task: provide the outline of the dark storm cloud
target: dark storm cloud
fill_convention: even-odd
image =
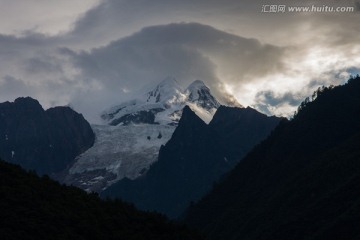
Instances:
[[[42,102],[45,107],[53,106],[53,104],[60,105],[67,104],[71,100],[70,96],[85,87],[87,83],[82,82],[81,78],[76,78],[78,75],[71,64],[71,59],[67,56],[61,53],[57,48],[58,39],[40,34],[28,34],[23,37],[17,37],[4,35],[0,35],[0,101],[13,100],[18,97],[23,96],[30,96],[36,98]]]
[[[230,95],[224,94],[224,84],[225,80],[230,83],[250,81],[245,78],[252,76],[261,76],[281,70],[284,49],[275,46],[263,44],[256,40],[241,37],[218,30],[210,26],[194,23],[178,23],[144,28],[140,31],[129,36],[113,42],[103,47],[95,48],[90,51],[77,51],[69,47],[58,47],[66,41],[66,36],[50,37],[40,34],[29,33],[23,37],[17,37],[0,35],[0,72],[8,76],[12,76],[21,87],[16,92],[4,79],[0,80],[0,86],[2,90],[11,92],[15,95],[30,95],[45,100],[47,106],[54,104],[54,97],[59,105],[70,101],[78,111],[94,112],[99,112],[109,106],[133,96],[134,92],[142,88],[153,86],[168,76],[175,76],[184,88],[197,78],[206,82],[212,89],[215,94],[224,101],[234,101]],[[90,110],[88,102],[92,102]],[[226,72],[226,76],[221,74]]]
[[[249,39],[226,33],[205,25],[194,23],[182,23],[148,27],[130,36],[111,43],[107,46],[95,49],[90,52],[72,53],[76,60],[76,66],[81,69],[85,78],[95,78],[117,89],[125,88],[133,90],[148,83],[155,83],[170,75],[175,76],[184,86],[196,79],[202,79],[211,86],[216,87],[220,86],[225,77],[227,82],[236,81],[236,82],[247,81],[247,77],[262,76],[271,72],[279,71],[282,67],[282,58],[285,50],[275,46],[261,44],[257,39]],[[222,76],[222,72],[226,72],[226,76]]]
[[[257,4],[253,5],[250,0],[241,1],[235,0],[224,0],[222,1],[214,0],[124,0],[120,1],[116,0],[104,0],[101,4],[87,12],[84,16],[78,20],[74,26],[74,30],[70,35],[71,38],[86,38],[93,42],[104,44],[104,39],[109,40],[113,40],[132,34],[136,28],[138,30],[146,26],[167,24],[173,22],[180,22],[184,21],[191,22],[197,22],[206,24],[210,24],[216,27],[221,27],[213,24],[221,18],[225,19],[230,15],[237,15],[242,12],[246,12],[250,9],[260,9]],[[210,22],[211,19],[217,19],[213,22]]]
[[[327,23],[326,26],[334,30],[334,36],[336,36],[336,30],[342,30],[348,28],[348,26],[340,28],[334,27],[333,29],[330,25],[337,24],[338,20],[333,18],[340,18],[342,23],[351,23],[350,17],[356,22],[356,14],[342,14],[312,13],[308,14],[300,13],[269,14],[261,13],[262,5],[273,5],[282,4],[288,6],[355,6],[354,0],[344,0],[340,1],[328,0],[315,1],[313,0],[293,1],[285,0],[264,0],[260,1],[246,0],[170,0],[104,0],[96,7],[87,12],[84,16],[77,21],[71,36],[75,38],[84,38],[99,44],[106,44],[105,40],[113,40],[129,35],[134,32],[134,28],[138,30],[144,27],[152,25],[160,25],[175,22],[197,22],[210,25],[222,30],[233,32],[238,35],[245,36],[252,36],[258,38],[263,38],[280,43],[284,42],[289,43],[287,40],[295,41],[299,32],[304,30],[302,24],[314,24],[324,18]],[[281,33],[285,30],[287,34]],[[310,31],[315,31],[315,27]]]

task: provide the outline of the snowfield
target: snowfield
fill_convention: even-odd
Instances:
[[[94,146],[77,158],[75,164],[70,168],[69,173],[71,176],[71,180],[79,183],[81,187],[91,191],[98,191],[125,177],[130,179],[134,179],[140,176],[146,172],[152,163],[156,161],[160,147],[166,143],[170,138],[175,129],[175,126],[163,125],[140,124],[140,125],[119,126],[99,125],[92,125],[96,138]],[[97,175],[93,177],[91,182],[79,182],[83,179],[81,174],[85,172],[104,173],[101,175]],[[107,182],[99,186],[99,182]],[[113,177],[109,179],[109,176]]]

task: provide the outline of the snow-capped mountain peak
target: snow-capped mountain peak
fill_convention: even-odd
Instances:
[[[208,88],[203,81],[199,80],[196,80],[192,82],[187,88],[187,90],[191,91],[192,90],[197,90],[203,88],[207,88],[208,90]]]
[[[199,80],[195,80],[194,82],[189,85],[185,92],[189,101],[197,104],[198,106],[203,108],[209,111],[212,109],[216,109],[221,105],[217,100],[211,93],[210,89],[205,85],[203,81]]]
[[[146,102],[151,103],[164,103],[166,108],[170,104],[176,104],[184,101],[186,97],[183,93],[183,89],[182,88],[179,84],[174,77],[167,77],[162,81],[151,91],[146,94]]]
[[[106,123],[113,126],[119,125],[140,124],[161,124],[176,125],[180,118],[182,109],[185,105],[189,105],[205,122],[209,122],[220,104],[211,93],[209,88],[202,81],[198,80],[195,81],[184,91],[174,77],[167,77],[157,85],[150,91],[144,94],[142,98],[126,102],[120,105],[114,107],[104,112],[101,117],[106,121]]]
[[[166,143],[171,137],[182,115],[182,111],[187,104],[204,122],[209,123],[217,109],[220,105],[218,101],[211,93],[210,89],[201,80],[196,80],[184,91],[174,77],[167,77],[153,88],[151,91],[147,91],[138,98],[128,101],[104,111],[101,116],[105,124],[103,125],[92,126],[96,134],[96,138],[94,146],[76,159],[76,161],[69,171],[67,178],[67,183],[76,185],[89,191],[100,191],[117,181],[125,177],[134,179],[146,173],[152,163],[156,161],[160,147]]]

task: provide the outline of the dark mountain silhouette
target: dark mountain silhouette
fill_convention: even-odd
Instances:
[[[88,122],[84,119],[82,115],[77,113],[68,107],[59,107],[51,108],[45,111],[36,99],[28,98],[18,98],[13,103],[7,102],[0,104],[0,157],[9,162],[19,164],[25,168],[35,170],[41,174],[50,174],[61,171],[66,168],[68,164],[72,162],[76,156],[83,152],[93,145],[95,137],[93,132]]]
[[[131,240],[152,239],[169,240],[167,239],[183,240],[202,239],[196,234],[188,230],[183,226],[170,222],[162,215],[138,211],[133,206],[119,200],[113,201],[103,201],[95,194],[89,194],[77,188],[62,185],[50,179],[45,175],[41,178],[31,172],[27,172],[15,165],[0,160],[0,205],[1,209],[0,230],[1,239],[7,240],[54,239],[97,239],[101,240],[122,239]]]
[[[168,143],[160,149],[158,161],[152,165],[145,176],[134,180],[124,179],[113,185],[103,192],[102,196],[117,197],[132,202],[141,209],[158,211],[164,213],[173,218],[182,214],[192,201],[197,201],[210,190],[215,181],[228,171],[256,144],[265,138],[281,119],[274,117],[269,117],[249,108],[243,109],[220,106],[213,119],[209,125],[205,124],[187,105],[183,111],[179,124]]]
[[[248,152],[257,144],[268,136],[281,120],[286,121],[286,118],[268,117],[249,107],[245,108],[227,107],[221,106],[213,118],[209,125],[210,128],[217,132],[220,136],[220,141],[225,144],[226,148],[225,152],[232,163],[237,163],[239,159],[243,157]]]
[[[360,102],[360,78],[356,77],[343,86],[319,89],[313,96],[313,101],[306,99],[301,105],[294,119],[288,122],[282,122],[263,143],[257,146],[235,167],[233,171],[206,196],[198,203],[192,206],[186,214],[185,221],[191,225],[199,229],[211,239],[240,239],[244,240],[267,239],[317,240],[322,239],[360,239]]]

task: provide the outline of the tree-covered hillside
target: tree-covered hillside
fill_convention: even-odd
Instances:
[[[88,194],[80,189],[61,185],[45,176],[41,178],[31,172],[27,172],[15,165],[0,160],[0,207],[1,211],[0,226],[0,236],[1,240],[52,239],[87,239],[97,239],[101,240],[114,239],[134,240],[141,239],[179,239],[184,240],[201,238],[184,227],[168,221],[163,215],[139,211],[132,206],[121,201],[105,201],[100,199],[94,194]]]
[[[186,222],[199,229],[211,239],[239,239],[243,240],[268,239],[316,240],[323,239],[360,239],[360,101],[360,76],[349,80],[346,85],[319,89],[314,95],[312,101],[308,99],[302,103],[294,119],[288,122],[282,122],[274,131],[269,138],[252,150],[223,181],[214,188],[212,192],[189,210],[186,216]]]

